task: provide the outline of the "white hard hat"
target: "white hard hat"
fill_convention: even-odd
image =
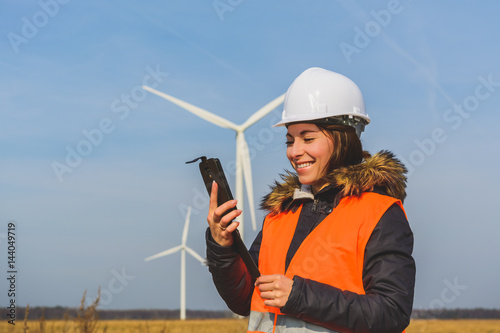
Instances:
[[[273,126],[282,126],[293,122],[314,121],[320,121],[324,123],[340,124],[354,127],[359,137],[364,129],[364,126],[370,122],[370,118],[366,113],[363,98],[360,90],[356,84],[348,78],[340,74],[317,67],[313,67],[306,70],[296,78],[287,91],[284,102],[284,109],[282,115],[282,120]]]

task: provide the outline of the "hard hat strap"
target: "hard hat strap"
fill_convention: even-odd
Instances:
[[[341,116],[331,117],[312,120],[310,122],[315,124],[328,125],[341,125],[353,127],[355,129],[359,138],[364,129],[367,122],[362,118],[350,115],[343,115]]]

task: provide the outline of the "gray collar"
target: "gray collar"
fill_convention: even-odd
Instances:
[[[312,186],[310,185],[301,185],[301,187],[294,190],[293,199],[292,201],[303,199],[307,199],[314,200],[314,195],[312,192]]]

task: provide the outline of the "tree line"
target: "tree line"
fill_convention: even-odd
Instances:
[[[413,310],[412,314],[412,318],[417,319],[500,319],[500,309],[474,308],[470,309],[462,308],[456,308],[454,309],[417,309]]]
[[[99,320],[132,319],[142,320],[169,319],[179,319],[180,315],[180,310],[146,309],[124,310],[102,310],[97,309]],[[38,320],[42,318],[49,320],[75,319],[79,309],[59,306],[53,307],[33,307],[29,306],[29,320]],[[186,317],[189,319],[210,319],[229,318],[233,317],[232,311],[186,310]],[[26,307],[16,307],[16,316],[18,321],[22,321],[26,314]],[[0,312],[1,318],[7,318],[8,308],[1,307]]]

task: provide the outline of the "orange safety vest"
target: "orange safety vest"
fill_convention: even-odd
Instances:
[[[292,259],[286,271],[285,266],[286,255],[294,234],[302,206],[294,212],[290,210],[279,214],[266,217],[263,228],[258,267],[262,275],[283,274],[292,280],[295,275],[333,286],[360,294],[365,294],[362,278],[365,248],[373,230],[382,216],[392,204],[397,203],[403,208],[399,200],[388,196],[367,192],[358,197],[344,197],[338,205],[304,240]],[[256,287],[252,297],[248,332],[281,332],[285,331],[310,332],[334,332],[324,327],[301,320],[291,316],[283,315],[278,308],[265,306],[259,291]]]

